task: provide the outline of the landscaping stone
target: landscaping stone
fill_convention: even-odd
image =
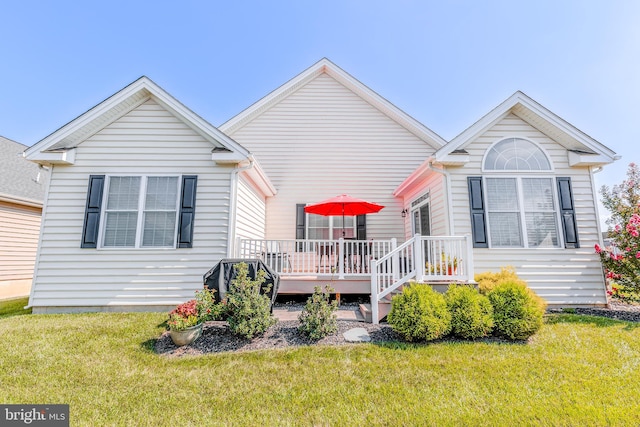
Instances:
[[[352,328],[343,333],[344,339],[345,337],[346,342],[370,342],[371,338],[367,330],[363,328]]]

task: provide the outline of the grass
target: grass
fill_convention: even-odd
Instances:
[[[0,318],[4,317],[31,314],[31,309],[24,310],[24,308],[28,303],[28,296],[23,298],[16,298],[4,300],[0,300]]]
[[[636,404],[640,389],[640,331],[636,324],[573,314],[559,314],[548,317],[541,331],[528,344],[449,342],[421,345],[396,343],[385,345],[363,344],[341,347],[314,347],[169,359],[152,353],[153,341],[162,333],[163,313],[97,314],[9,316],[0,319],[3,341],[0,351],[0,403],[69,403],[72,425],[198,426],[203,425],[439,425],[535,425],[572,426],[634,425],[640,417],[640,405]]]

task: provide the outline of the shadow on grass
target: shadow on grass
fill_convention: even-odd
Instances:
[[[33,310],[29,309],[25,310],[24,308],[28,303],[28,297],[26,298],[17,298],[0,301],[0,319],[9,317],[25,315],[31,314]]]
[[[613,327],[622,325],[626,325],[623,330],[631,331],[640,328],[640,323],[638,322],[624,319],[622,314],[619,318],[600,316],[593,314],[584,314],[554,313],[545,315],[545,323],[550,325],[557,324],[587,324],[602,328],[605,327]]]
[[[153,354],[157,354],[155,347],[158,340],[158,338],[152,338],[145,341],[140,344],[140,348],[146,353]]]

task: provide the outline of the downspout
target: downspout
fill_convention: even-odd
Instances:
[[[600,216],[598,204],[597,191],[595,183],[594,175],[602,171],[604,167],[600,166],[596,167],[594,166],[590,166],[591,177],[592,191],[595,197],[596,204],[595,207],[596,219],[598,238],[599,245],[604,246],[600,221]]]
[[[444,189],[447,196],[447,203],[445,207],[445,212],[447,220],[447,225],[448,231],[451,236],[455,235],[454,227],[453,222],[451,215],[452,201],[452,196],[450,190],[450,174],[443,168],[438,168],[434,167],[434,161],[430,160],[428,164],[428,169],[440,174],[444,176]]]
[[[49,164],[50,170],[49,178],[46,185],[45,190],[41,214],[40,221],[40,225],[37,250],[34,265],[32,280],[28,302],[24,309],[29,309],[33,307],[36,283],[37,283],[41,251],[44,232],[44,229],[47,212],[48,201],[51,184],[53,180],[53,174],[54,164],[50,165]]]
[[[240,172],[253,168],[255,160],[251,154],[247,157],[249,164],[241,167],[239,162],[231,173],[229,198],[230,196],[229,206],[228,240],[227,245],[227,257],[230,258],[234,256],[235,243],[236,237],[237,201],[237,186]]]

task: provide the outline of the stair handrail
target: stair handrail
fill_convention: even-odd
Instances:
[[[396,266],[398,261],[393,259],[409,247],[416,244],[416,241],[420,243],[420,234],[415,236],[398,246],[382,257],[378,259],[372,259],[370,263],[371,279],[371,305],[372,321],[375,325],[379,323],[378,312],[378,304],[380,300],[401,286],[412,278],[416,277],[417,269],[414,262],[406,275],[398,278],[394,280],[393,284],[386,287],[381,293],[379,287],[379,277],[378,267],[385,264],[391,260]]]

